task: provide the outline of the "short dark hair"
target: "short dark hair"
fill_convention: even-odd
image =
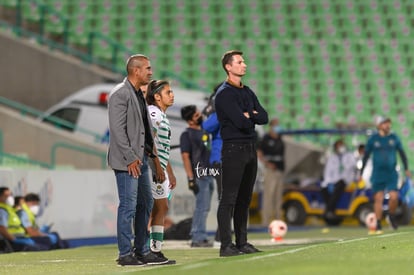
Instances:
[[[188,105],[181,108],[181,115],[182,119],[186,121],[190,121],[195,113],[196,113],[197,107],[194,105]]]
[[[225,67],[226,64],[230,64],[233,59],[233,56],[236,55],[243,55],[243,52],[238,50],[233,50],[225,52],[223,56],[222,57],[222,66],[226,73],[228,73]]]
[[[7,187],[3,187],[5,186],[1,187],[0,188],[0,196],[4,194],[5,192],[6,191],[10,189]]]
[[[126,70],[128,74],[131,72],[131,68],[135,66],[141,66],[141,61],[144,60],[148,60],[150,59],[146,56],[142,54],[136,54],[129,57],[126,63]]]
[[[160,92],[165,85],[169,85],[169,82],[165,80],[152,80],[148,85],[147,91],[146,98],[148,105],[156,105],[155,96],[155,94],[160,93]]]
[[[335,141],[333,145],[333,149],[336,150],[336,147],[340,144],[345,144],[344,140],[343,139],[339,139]]]
[[[23,196],[15,196],[14,199],[15,200],[14,207],[16,208],[21,205],[21,201],[25,199],[24,198]]]
[[[28,193],[24,198],[26,202],[40,202],[40,198],[39,195],[38,195],[34,193]]]

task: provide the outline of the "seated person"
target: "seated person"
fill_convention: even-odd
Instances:
[[[338,202],[347,185],[353,181],[356,162],[354,155],[350,152],[347,152],[347,150],[343,140],[339,139],[334,143],[333,152],[328,158],[324,171],[324,179],[321,184],[322,190],[321,190],[326,206],[324,215],[326,219],[332,219],[336,218],[335,211],[337,202]]]
[[[14,203],[14,198],[11,191],[8,187],[0,187],[0,235],[5,239],[9,241],[12,247],[13,251],[33,251],[48,250],[48,247],[41,244],[35,242],[32,238],[28,237],[24,228],[22,225],[20,220],[13,207]]]
[[[55,232],[50,233],[48,232],[42,232],[36,222],[36,216],[38,215],[40,208],[40,198],[37,194],[29,193],[21,201],[20,205],[16,205],[16,211],[22,223],[22,225],[26,230],[27,234],[31,237],[36,241],[50,247],[50,249],[67,248],[68,246],[66,242],[60,239],[59,235]]]

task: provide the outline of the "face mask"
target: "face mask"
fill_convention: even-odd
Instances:
[[[29,208],[32,213],[33,213],[36,217],[39,213],[40,208],[39,205],[32,205],[34,206],[30,206]]]
[[[13,207],[15,202],[14,197],[13,196],[9,196],[6,200],[6,204]]]
[[[276,125],[278,126],[273,126],[272,130],[273,130],[274,133],[277,133],[281,132],[282,128],[283,127]]]
[[[341,146],[338,148],[338,152],[341,154],[345,153],[346,151],[346,147],[345,146]]]
[[[203,121],[203,117],[201,115],[197,120],[197,125],[201,125]]]

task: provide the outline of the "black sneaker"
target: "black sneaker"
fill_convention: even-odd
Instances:
[[[243,245],[238,247],[239,250],[244,253],[247,254],[262,252],[262,251],[258,249],[251,244],[250,243],[246,243]]]
[[[394,215],[388,215],[387,217],[387,221],[392,228],[393,230],[397,230],[398,229],[398,225],[397,223]]]
[[[156,254],[152,252],[147,253],[149,254],[144,255],[136,254],[136,256],[137,260],[142,262],[148,265],[159,265],[164,264],[168,262],[168,259],[164,257],[160,257]]]
[[[116,260],[118,265],[119,266],[142,266],[146,264],[131,255],[127,255],[125,256],[120,257]]]
[[[231,244],[225,247],[221,247],[220,250],[220,257],[225,257],[234,256],[243,255],[244,253],[237,248],[234,244]]]
[[[213,243],[208,240],[202,240],[204,241],[197,242],[193,242],[191,243],[191,247],[213,247]]]
[[[167,260],[168,261],[164,264],[176,264],[176,260],[171,260],[165,257],[163,253],[161,251],[159,252],[153,252],[155,251],[151,252],[155,254],[160,258],[163,258]]]

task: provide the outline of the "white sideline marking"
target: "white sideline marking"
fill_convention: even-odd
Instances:
[[[392,236],[406,234],[410,232],[394,232],[396,233],[392,233],[380,235],[375,236],[375,237],[382,238],[390,237]]]
[[[201,263],[197,263],[183,266],[181,269],[184,270],[194,269],[197,268],[207,266],[210,264],[208,263],[203,262]]]
[[[368,239],[368,237],[362,237],[364,238],[359,238],[347,240],[339,240],[335,243],[338,244],[350,243],[353,242],[360,241]]]
[[[286,254],[290,254],[298,252],[312,248],[320,246],[322,244],[314,244],[316,245],[312,245],[304,247],[294,249],[281,252],[268,254],[261,256],[257,256],[247,259],[240,259],[240,261],[248,261],[261,259],[276,256],[280,256]]]
[[[64,262],[68,261],[64,259],[62,260],[42,260],[39,262],[44,263],[55,263]]]
[[[318,247],[322,245],[327,244],[325,243],[321,244],[317,244],[295,249],[285,251],[281,252],[268,254],[260,256],[256,256],[251,258],[245,259],[241,259],[238,261],[248,261],[261,259],[275,256],[279,256],[287,254],[291,254],[305,250],[312,248]],[[369,237],[362,237],[364,238],[359,238],[347,240],[339,240],[333,244],[339,244],[355,242],[362,241],[369,239]],[[375,237],[382,238],[394,236],[403,234],[407,234],[409,232],[397,232],[399,233],[394,233],[375,236]]]

